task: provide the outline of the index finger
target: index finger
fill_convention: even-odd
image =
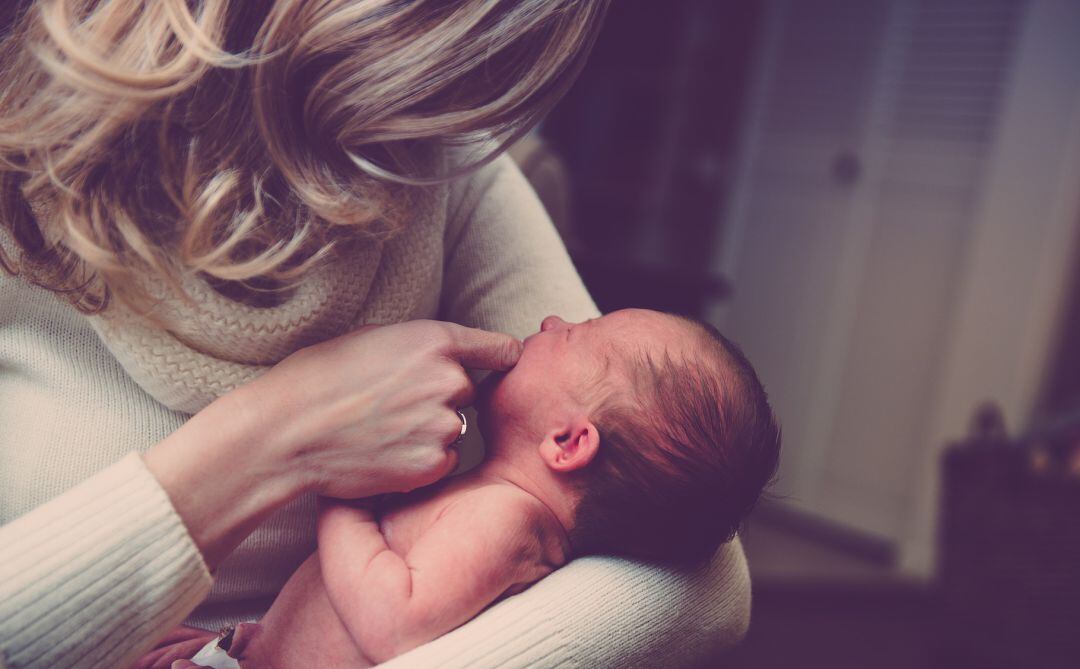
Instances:
[[[511,369],[517,362],[522,350],[522,342],[507,334],[495,332],[448,323],[451,341],[446,354],[467,368],[497,371],[505,371]]]

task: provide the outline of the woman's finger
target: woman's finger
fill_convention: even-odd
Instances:
[[[448,402],[451,407],[455,409],[470,406],[475,402],[475,386],[464,370],[459,368],[451,383],[452,387],[448,398]]]
[[[447,323],[450,339],[450,344],[444,353],[467,368],[498,371],[510,370],[517,362],[523,349],[521,341],[507,334],[466,327],[451,323]]]
[[[446,451],[446,460],[443,472],[440,477],[440,479],[450,474],[456,470],[460,460],[460,455],[456,445],[451,445]]]

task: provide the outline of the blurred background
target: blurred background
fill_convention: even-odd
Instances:
[[[588,67],[568,97],[514,153],[567,240],[577,266],[604,311],[636,304],[710,320],[743,346],[767,387],[785,430],[780,479],[743,531],[755,592],[753,625],[745,645],[715,663],[725,667],[1078,667],[1080,654],[1080,235],[1080,1],[1054,0],[616,0]]]

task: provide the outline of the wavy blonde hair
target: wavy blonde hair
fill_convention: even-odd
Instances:
[[[146,294],[133,279],[150,272],[179,289],[181,277],[193,272],[219,284],[264,288],[291,284],[345,239],[390,236],[404,225],[415,190],[482,166],[534,125],[569,87],[594,40],[608,0],[38,0],[25,6],[0,46],[0,225],[14,243],[15,253],[0,252],[0,267],[65,296],[86,314],[105,310],[112,295],[130,305],[145,305]],[[423,155],[492,137],[502,141],[452,173],[425,173]]]

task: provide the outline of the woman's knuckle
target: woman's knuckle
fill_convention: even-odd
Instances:
[[[430,471],[439,468],[442,464],[444,457],[443,452],[441,448],[432,448],[427,450],[421,460],[420,468],[424,471]]]
[[[469,383],[468,379],[462,370],[453,368],[451,365],[441,373],[443,386],[450,392],[457,392],[467,387]]]
[[[451,442],[460,435],[461,420],[455,411],[449,411],[439,416],[437,427],[439,436],[443,444]]]
[[[434,344],[439,351],[444,351],[451,347],[453,343],[453,339],[452,332],[447,328],[439,327],[433,336]]]

